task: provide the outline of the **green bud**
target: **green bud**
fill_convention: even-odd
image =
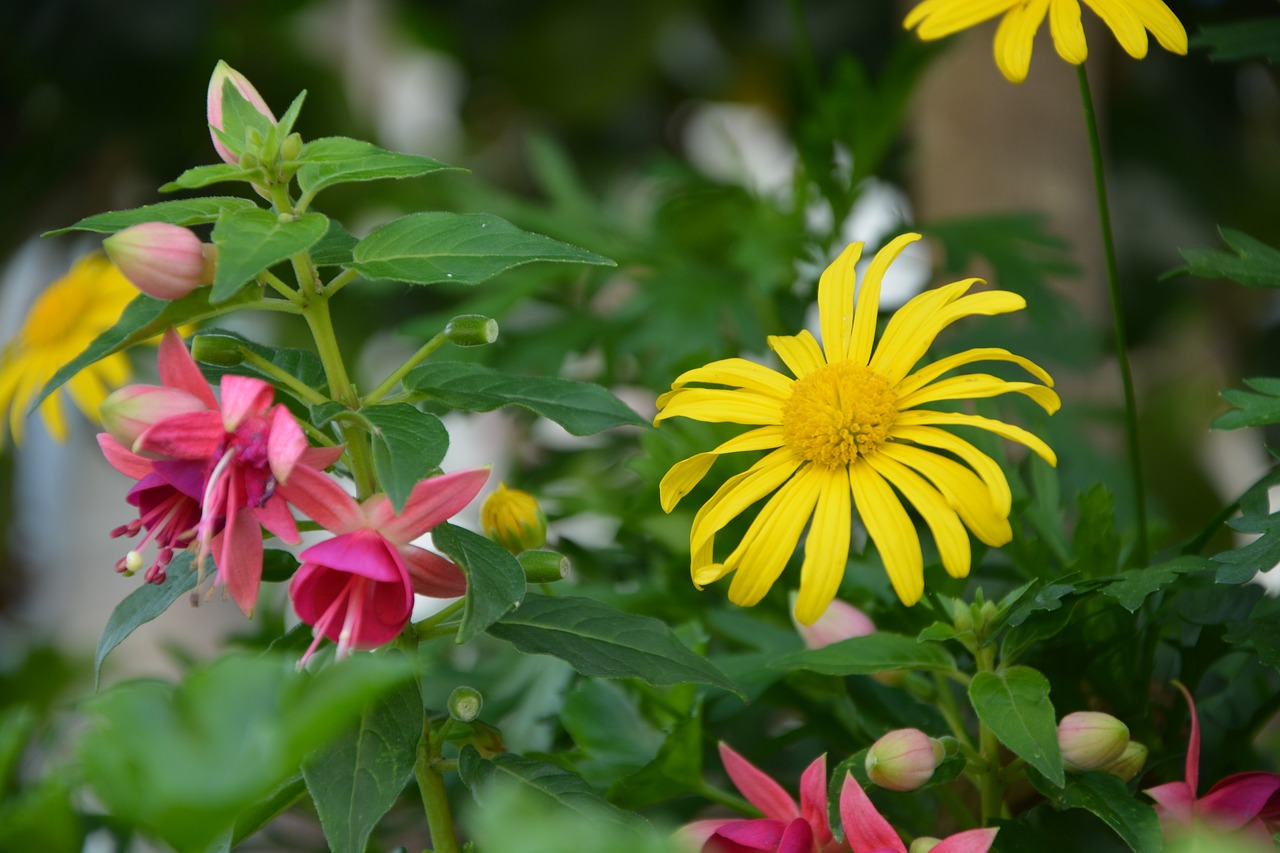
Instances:
[[[243,360],[243,351],[242,344],[236,339],[225,335],[209,334],[199,334],[192,341],[192,356],[195,361],[227,367],[239,365]]]
[[[300,155],[304,144],[302,138],[299,133],[295,132],[288,135],[282,144],[280,153],[283,160],[288,161],[296,160]]]
[[[1081,711],[1068,714],[1062,718],[1057,728],[1057,735],[1064,762],[1068,768],[1079,771],[1099,770],[1121,758],[1129,741],[1129,730],[1123,722],[1111,715],[1100,712]]]
[[[460,722],[469,723],[473,721],[478,717],[483,704],[483,700],[480,692],[473,688],[465,686],[459,686],[452,691],[448,699],[448,706],[450,717]]]
[[[247,131],[246,138],[246,152],[258,152],[262,147],[264,139],[261,133],[255,128],[250,127]],[[243,165],[243,154],[241,160],[241,165]]]
[[[868,777],[876,784],[886,789],[903,792],[916,790],[928,782],[944,755],[943,745],[916,728],[906,728],[889,732],[880,738],[869,748],[865,760],[865,766]]]
[[[1141,771],[1145,764],[1148,756],[1148,749],[1141,743],[1134,741],[1129,741],[1126,745],[1123,753],[1114,761],[1100,768],[1102,772],[1115,776],[1126,782],[1129,781]]]
[[[939,838],[923,836],[915,839],[910,846],[908,853],[928,853],[943,842]]]
[[[246,170],[251,170],[258,169],[261,164],[259,157],[251,151],[246,151],[240,158],[239,165]]]
[[[954,604],[954,613],[953,626],[957,632],[963,633],[973,630],[974,621],[970,606],[962,600],[957,599]]]
[[[450,320],[444,331],[445,336],[452,344],[462,347],[480,346],[493,343],[498,337],[499,328],[496,320],[482,315],[460,315]]]
[[[569,559],[565,556],[556,552],[548,550],[527,550],[518,554],[517,558],[526,575],[527,583],[547,583],[561,580],[568,576],[570,567]]]
[[[991,601],[987,601],[982,605],[981,612],[981,623],[985,628],[989,629],[996,619],[998,615],[998,609],[996,604]]]

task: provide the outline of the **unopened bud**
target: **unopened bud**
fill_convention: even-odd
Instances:
[[[483,503],[480,512],[481,525],[486,535],[514,554],[539,548],[546,542],[547,521],[535,498],[527,492],[516,489],[509,489],[500,483],[496,491],[490,494]]]
[[[180,226],[158,222],[150,222],[131,226],[104,240],[103,247],[107,255],[124,276],[141,291],[156,298],[170,300],[182,298],[206,281],[205,276],[206,261],[202,242],[194,232]]]
[[[972,630],[974,623],[973,614],[969,605],[962,600],[956,599],[954,606],[953,628],[960,633],[964,633]]]
[[[240,156],[239,164],[243,169],[250,170],[256,169],[260,167],[261,163],[260,159],[254,151],[249,150]]]
[[[876,627],[870,618],[857,608],[839,599],[834,599],[812,625],[804,625],[794,616],[794,599],[793,606],[792,620],[806,647],[810,649],[816,649],[844,640],[871,634],[876,631]]]
[[[497,320],[481,315],[461,315],[451,319],[446,326],[444,333],[447,340],[454,345],[462,347],[480,346],[493,343],[498,338],[499,328]]]
[[[943,842],[939,838],[923,836],[915,839],[909,847],[908,853],[928,853]]]
[[[1148,756],[1148,750],[1146,746],[1138,742],[1130,740],[1126,745],[1120,757],[1099,769],[1103,772],[1117,777],[1126,782],[1134,778],[1144,767]]]
[[[466,723],[472,722],[478,717],[483,704],[482,695],[476,689],[465,686],[459,686],[452,691],[448,699],[448,706],[450,717],[455,720]]]
[[[943,757],[944,751],[942,745],[918,729],[908,728],[891,731],[878,739],[867,752],[865,765],[868,776],[874,783],[886,789],[903,792],[916,790],[929,780]]]
[[[99,406],[99,414],[104,427],[110,435],[124,446],[132,448],[141,434],[154,424],[176,415],[206,411],[208,406],[194,395],[177,388],[136,384],[122,387],[111,393]]]
[[[243,361],[244,353],[243,346],[239,340],[230,336],[214,334],[198,334],[192,341],[191,353],[194,360],[208,364],[230,367],[238,365]]]
[[[982,624],[989,629],[992,624],[998,615],[998,609],[996,603],[991,601],[986,601],[981,608],[981,616]]]
[[[547,583],[559,581],[568,576],[570,568],[570,563],[567,557],[557,552],[546,550],[527,550],[518,554],[517,559],[524,571],[528,583]]]
[[[299,133],[295,132],[287,136],[281,146],[280,154],[282,159],[286,161],[291,161],[295,160],[300,156],[304,144],[302,138]]]
[[[1129,741],[1129,730],[1125,724],[1111,715],[1100,712],[1081,711],[1068,714],[1062,718],[1056,731],[1064,762],[1068,768],[1080,771],[1097,770],[1121,758]]]
[[[234,164],[241,162],[241,157],[227,149],[213,129],[224,130],[224,86],[229,81],[238,93],[258,112],[275,124],[276,120],[269,107],[253,85],[246,78],[223,61],[219,61],[211,77],[207,94],[207,118],[214,147],[224,162]],[[258,145],[262,137],[258,134]]]

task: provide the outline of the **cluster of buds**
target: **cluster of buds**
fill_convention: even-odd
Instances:
[[[1068,714],[1061,719],[1056,731],[1064,763],[1068,769],[1079,771],[1100,771],[1128,781],[1138,774],[1146,762],[1148,751],[1143,744],[1130,740],[1128,727],[1112,715],[1100,712],[1081,711]]]
[[[264,99],[248,79],[223,61],[219,61],[210,80],[207,96],[207,117],[214,148],[224,162],[257,174],[254,182],[260,193],[267,195],[257,184],[274,184],[287,182],[298,169],[297,160],[302,151],[303,141],[299,134],[291,132],[291,117],[297,110],[287,111],[283,125],[278,121]]]
[[[917,790],[930,780],[945,754],[945,750],[941,742],[914,728],[905,728],[888,732],[876,741],[868,750],[865,760],[865,767],[868,777],[877,785],[892,791],[905,792]]]

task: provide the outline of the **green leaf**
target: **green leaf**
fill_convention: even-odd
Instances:
[[[330,220],[326,233],[310,250],[313,263],[318,267],[331,266],[345,266],[351,263],[353,250],[358,240],[352,235],[336,220]]]
[[[315,805],[330,849],[339,853],[363,853],[373,829],[390,808],[413,776],[418,745],[422,736],[424,712],[418,687],[411,680],[398,690],[366,705],[357,721],[327,745],[308,756],[302,766],[303,775]]]
[[[1042,782],[1036,786],[1061,809],[1083,809],[1098,817],[1108,826],[1135,852],[1161,850],[1162,836],[1159,818],[1152,806],[1135,798],[1125,783],[1115,776],[1099,772],[1088,772],[1067,776],[1065,787],[1051,788],[1045,784],[1048,780],[1038,780],[1032,775],[1033,782]]]
[[[193,564],[193,555],[189,550],[177,554],[166,568],[167,578],[162,584],[142,583],[121,601],[112,612],[100,637],[95,655],[94,668],[95,685],[100,677],[102,663],[110,652],[140,626],[154,619],[169,608],[178,598],[195,588],[198,574]]]
[[[1219,567],[1216,577],[1218,583],[1239,584],[1251,580],[1257,572],[1269,570],[1280,563],[1280,512],[1272,513],[1270,509],[1270,488],[1280,481],[1280,471],[1272,471],[1249,488],[1240,498],[1241,516],[1228,522],[1229,527],[1245,533],[1260,534],[1258,538],[1239,548],[1214,554],[1211,558]]]
[[[771,668],[792,670],[801,669],[835,676],[862,675],[885,671],[906,670],[922,670],[947,671],[955,669],[955,660],[939,642],[919,642],[916,638],[889,632],[876,632],[869,635],[847,639],[821,648],[802,651],[782,656],[770,664]]]
[[[1179,250],[1189,265],[1167,273],[1164,277],[1182,274],[1188,274],[1209,279],[1226,278],[1247,286],[1260,287],[1280,287],[1280,251],[1239,231],[1219,226],[1219,232],[1232,251],[1192,248]]]
[[[642,716],[635,702],[617,682],[597,679],[581,681],[567,696],[559,720],[577,748],[573,759],[573,769],[594,786],[606,789],[621,776],[635,773],[654,759],[664,740],[663,735]]]
[[[232,298],[260,273],[317,243],[327,233],[329,220],[319,213],[306,213],[296,218],[282,217],[267,210],[255,209],[231,211],[219,218],[212,231],[212,239],[218,250],[218,259],[210,302],[219,303]]]
[[[482,758],[474,748],[468,746],[460,753],[459,776],[471,789],[478,802],[483,806],[492,786],[506,784],[540,795],[549,806],[564,810],[585,821],[610,824],[639,833],[645,831],[649,825],[641,817],[611,805],[596,792],[580,777],[555,765],[508,753],[499,754],[489,759]]]
[[[81,354],[58,370],[45,385],[30,407],[31,412],[51,393],[63,385],[81,370],[105,357],[156,336],[171,326],[177,326],[231,313],[252,304],[262,298],[259,292],[246,292],[239,298],[215,306],[210,304],[210,289],[199,288],[182,299],[171,301],[157,299],[141,294],[128,304],[114,326],[102,333]]]
[[[1235,408],[1219,416],[1212,424],[1211,428],[1228,430],[1249,427],[1265,426],[1280,422],[1280,379],[1272,378],[1253,378],[1244,380],[1245,384],[1254,389],[1257,393],[1232,389],[1221,392],[1221,396]]]
[[[558,423],[572,434],[583,436],[621,425],[649,425],[645,421],[606,389],[597,385],[558,378],[528,377],[505,374],[482,365],[463,362],[431,362],[417,367],[404,378],[405,388],[424,394],[429,399],[455,410],[472,411],[489,411],[505,405],[521,406]]]
[[[293,577],[300,565],[298,559],[289,551],[277,548],[265,548],[263,554],[263,561],[262,580],[266,582],[280,583],[288,581]]]
[[[1236,646],[1244,644],[1252,646],[1259,662],[1280,671],[1280,626],[1271,621],[1250,620],[1239,622],[1228,623],[1226,632],[1223,638],[1226,642]]]
[[[298,184],[304,195],[311,196],[328,187],[342,183],[416,177],[439,171],[460,169],[427,157],[389,151],[364,141],[343,137],[327,137],[314,140],[305,145],[298,160],[304,163],[297,173]]]
[[[1023,666],[1013,666],[999,672],[982,671],[975,674],[969,686],[969,698],[980,720],[995,734],[999,741],[1056,785],[1064,784],[1064,771],[1057,737],[1055,712],[1049,697],[1050,687],[1048,680],[1037,670]]]
[[[1203,570],[1211,567],[1209,560],[1193,555],[1183,555],[1172,560],[1145,568],[1130,569],[1122,574],[1119,579],[1102,588],[1102,592],[1115,599],[1126,609],[1132,613],[1137,611],[1147,597],[1175,581],[1183,574]]]
[[[524,598],[526,589],[525,575],[519,564],[511,554],[496,543],[473,532],[445,522],[432,529],[432,543],[466,571],[468,582],[462,620],[457,637],[457,643],[467,642],[493,625],[496,621],[519,605]]]
[[[1280,20],[1272,16],[1206,26],[1202,27],[1200,33],[1190,40],[1190,47],[1206,50],[1213,61],[1232,62],[1249,59],[1263,59],[1272,63],[1280,61]]]
[[[14,774],[19,759],[26,748],[28,742],[34,732],[39,719],[34,709],[25,703],[7,706],[0,715],[0,803],[4,800],[9,791],[9,783]]]
[[[67,780],[58,775],[47,775],[30,787],[0,802],[0,851],[39,851],[43,853],[81,853],[85,844],[85,828],[82,820],[72,804],[72,789]]]
[[[225,212],[248,209],[258,207],[252,201],[236,197],[206,197],[162,202],[122,211],[111,211],[87,217],[69,226],[47,232],[43,236],[52,236],[76,230],[104,233],[113,233],[136,224],[151,222],[160,222],[183,226],[189,226],[214,222]]]
[[[656,756],[647,764],[636,772],[614,782],[608,793],[610,801],[623,808],[638,809],[669,801],[675,797],[699,791],[704,783],[702,777],[702,747],[703,741],[701,721],[696,717],[680,721],[661,745]]]
[[[637,677],[651,684],[664,685],[692,682],[711,684],[736,693],[736,686],[707,661],[684,646],[664,623],[651,617],[623,613],[592,599],[566,596],[553,598],[529,593],[519,607],[488,628],[489,634],[508,641],[521,651],[530,654],[548,654],[566,660],[582,675],[613,678]]]
[[[552,261],[607,266],[615,265],[610,260],[575,246],[522,230],[501,218],[487,214],[458,214],[447,212],[423,212],[404,216],[376,229],[356,245],[352,267],[371,280],[391,280],[419,284],[452,283],[474,285],[516,266],[537,261]]]
[[[448,448],[449,434],[438,417],[424,412],[406,403],[365,406],[359,411],[375,429],[372,439],[374,468],[380,485],[390,499],[396,512],[401,512],[415,485],[439,466]]]
[[[159,187],[160,192],[171,192],[182,190],[198,189],[215,183],[230,182],[251,182],[261,178],[259,170],[246,170],[238,165],[221,163],[194,167],[186,170],[175,179]]]

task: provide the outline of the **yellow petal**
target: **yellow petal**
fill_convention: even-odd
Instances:
[[[654,423],[673,417],[685,417],[709,423],[735,423],[749,425],[776,425],[782,422],[782,403],[776,398],[745,390],[734,391],[721,389],[681,388],[663,395],[658,402],[660,408]]]
[[[707,540],[748,507],[768,494],[785,482],[801,464],[791,451],[781,447],[758,461],[747,471],[730,478],[717,491],[697,512],[691,527],[690,540],[692,551],[696,552],[704,547]]]
[[[930,40],[940,38],[968,28],[1001,14],[1023,0],[925,0],[910,11],[904,22],[905,29],[918,28],[917,32],[922,39]]]
[[[1029,70],[1035,34],[1048,12],[1049,0],[1027,0],[1023,5],[1011,9],[1002,20],[998,28],[994,44],[994,53],[996,64],[1004,76],[1013,83],[1020,83],[1025,79]]]
[[[865,272],[858,293],[851,338],[847,350],[847,360],[864,367],[870,361],[879,310],[880,294],[884,273],[908,245],[922,238],[919,233],[906,233],[895,238],[877,252]]]
[[[1013,425],[980,416],[960,413],[947,413],[916,409],[900,412],[896,423],[904,425],[924,424],[931,425],[948,425],[971,426],[987,430],[1007,439],[1023,444],[1035,452],[1052,465],[1056,466],[1056,454],[1040,439],[1028,431]]]
[[[767,502],[753,521],[742,541],[724,562],[736,572],[727,594],[731,602],[745,607],[755,605],[766,594],[783,570],[796,547],[799,537],[812,514],[827,472],[811,464],[800,471]]]
[[[700,590],[706,585],[718,580],[731,571],[722,564],[714,564],[714,535],[711,535],[700,548],[694,551],[691,557],[691,577],[695,588]]]
[[[711,451],[697,454],[673,465],[660,482],[660,499],[664,511],[669,513],[688,492],[695,488],[709,470],[719,454],[776,448],[782,445],[782,432],[780,427],[767,426],[755,429],[727,441]]]
[[[1180,21],[1167,5],[1159,0],[1129,0],[1129,6],[1140,19],[1145,28],[1154,34],[1160,45],[1171,52],[1182,55],[1187,53],[1188,42],[1185,29]]]
[[[106,398],[108,391],[99,377],[94,365],[76,374],[64,386],[76,407],[93,423],[99,423],[98,408]]]
[[[893,383],[906,376],[931,345],[941,327],[936,328],[936,319],[945,306],[959,298],[975,283],[980,283],[980,278],[951,283],[916,295],[909,300],[891,317],[868,365]]]
[[[691,382],[726,385],[745,389],[784,400],[790,396],[793,380],[765,366],[740,358],[732,358],[714,362],[685,372],[672,383],[672,389],[677,390]]]
[[[818,290],[818,301],[822,346],[827,363],[832,363],[844,360],[853,326],[855,292],[856,288],[856,265],[861,255],[863,243],[850,243],[821,275]]]
[[[812,334],[805,329],[794,336],[769,336],[766,341],[797,379],[802,378],[826,364],[822,352]]]
[[[907,426],[895,425],[892,434],[893,439],[910,441],[917,444],[947,451],[955,455],[972,468],[987,486],[996,513],[1007,516],[1011,507],[1011,492],[1003,469],[989,456],[970,443],[950,432],[932,426]]]
[[[1070,63],[1078,65],[1087,59],[1087,44],[1081,18],[1081,12],[1078,0],[1052,0],[1050,8],[1050,27],[1055,47],[1060,57]]]
[[[998,513],[987,486],[974,472],[948,457],[905,444],[886,444],[880,449],[880,454],[902,463],[925,477],[942,495],[950,506],[979,540],[994,547],[1004,545],[1013,537],[1006,513]]]
[[[1135,59],[1140,59],[1146,56],[1148,48],[1148,39],[1141,19],[1132,8],[1131,0],[1085,0],[1086,4],[1106,23],[1124,50]]]
[[[970,574],[971,554],[968,536],[958,514],[938,490],[909,468],[884,454],[872,454],[865,461],[896,488],[917,510],[928,526],[937,544],[944,568],[952,577],[961,578]]]
[[[806,542],[801,572],[799,592],[794,607],[795,618],[802,624],[811,625],[825,612],[838,591],[848,560],[851,526],[851,493],[847,475],[843,469],[823,471],[820,490]]]
[[[908,409],[921,404],[944,400],[988,398],[1008,393],[1019,393],[1031,399],[1043,408],[1047,413],[1052,414],[1060,408],[1061,402],[1057,394],[1051,389],[1037,383],[1011,382],[989,374],[967,374],[941,380],[926,386],[911,394],[899,397],[897,404],[899,410]]]
[[[1004,361],[1018,364],[1046,385],[1053,388],[1054,382],[1049,373],[1030,360],[1000,348],[975,348],[942,358],[914,372],[897,385],[896,390],[900,396],[906,395],[936,379],[951,370],[964,365],[980,361]]]
[[[911,606],[919,600],[923,592],[923,561],[917,532],[902,504],[892,489],[876,471],[862,461],[857,461],[848,468],[850,485],[857,510],[870,537],[877,547],[894,590],[904,605]]]

